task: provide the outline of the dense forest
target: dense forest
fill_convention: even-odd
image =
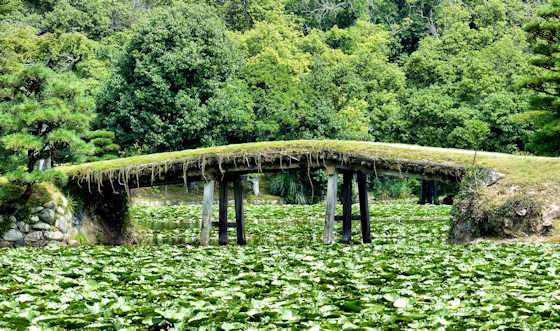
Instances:
[[[128,155],[252,141],[319,138],[352,139],[474,149],[513,153],[553,155],[560,154],[555,52],[558,37],[550,22],[558,19],[558,5],[538,0],[231,0],[179,1],[159,0],[1,0],[0,5],[0,125],[2,174],[16,170],[19,179],[24,169],[31,170],[48,154],[57,164]]]

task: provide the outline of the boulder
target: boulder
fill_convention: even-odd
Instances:
[[[12,243],[9,242],[4,240],[0,240],[0,248],[12,247]]]
[[[53,209],[53,211],[56,207],[56,204],[54,200],[53,202],[52,200],[48,202],[43,205],[46,209]]]
[[[32,227],[33,229],[38,230],[49,230],[53,227],[51,225],[43,222],[38,222],[40,223],[33,224]]]
[[[554,204],[552,204],[549,211],[544,214],[543,217],[545,220],[550,220],[555,219],[560,217],[560,207]]]
[[[20,232],[25,233],[29,232],[30,230],[30,225],[24,222],[20,221],[18,222],[17,223],[17,227]]]
[[[33,214],[37,214],[43,210],[45,208],[41,206],[39,206],[37,207],[31,208],[30,213]]]
[[[45,209],[37,216],[43,221],[50,224],[54,224],[56,215],[53,209]]]
[[[67,226],[68,222],[66,218],[67,217],[61,216],[56,221],[55,226],[62,231],[65,231]]]
[[[27,245],[25,241],[23,240],[18,240],[14,242],[14,247],[25,247]]]
[[[36,242],[41,240],[44,238],[43,233],[42,231],[33,231],[35,232],[31,232],[26,235],[25,234],[24,240],[30,242]]]
[[[10,229],[3,235],[3,239],[7,241],[12,241],[23,240],[23,234],[19,231],[14,229]]]
[[[46,246],[47,242],[47,241],[43,239],[41,240],[30,242],[28,243],[33,247],[42,247]]]
[[[36,223],[40,221],[39,217],[35,215],[36,216],[31,216],[30,218],[30,222],[32,223]]]
[[[48,241],[47,244],[49,246],[58,246],[56,245],[61,246],[65,246],[67,245],[63,242],[59,241]]]
[[[46,231],[44,234],[45,238],[51,240],[56,241],[60,241],[64,239],[64,236],[62,232],[58,231]]]
[[[76,240],[70,240],[68,243],[69,246],[74,247],[80,246],[80,242]]]

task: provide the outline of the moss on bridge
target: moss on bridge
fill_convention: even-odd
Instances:
[[[304,152],[317,153],[326,150],[333,150],[346,155],[361,155],[385,159],[419,161],[426,161],[457,166],[472,166],[475,151],[426,147],[412,145],[332,140],[297,140],[293,141],[263,142],[229,145],[225,146],[202,148],[173,152],[161,153],[96,162],[73,166],[62,167],[58,168],[72,177],[77,177],[89,173],[115,171],[121,169],[178,163],[182,163],[187,158],[193,160],[211,157],[241,157],[248,154],[260,154],[265,155],[280,151],[287,154]],[[507,176],[501,180],[504,184],[513,185],[532,185],[546,183],[553,183],[560,184],[560,158],[521,156],[499,153],[477,152],[476,166],[492,169]]]

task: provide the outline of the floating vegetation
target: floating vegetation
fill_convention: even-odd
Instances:
[[[248,246],[204,247],[189,244],[130,247],[89,246],[76,248],[51,247],[46,249],[2,249],[0,256],[0,328],[23,329],[34,327],[42,329],[186,329],[197,328],[240,329],[281,328],[305,329],[310,328],[332,329],[353,328],[435,329],[442,328],[477,329],[481,328],[554,329],[560,321],[557,308],[559,275],[557,266],[560,254],[555,244],[497,244],[492,242],[466,246],[447,245],[445,241],[449,221],[439,219],[449,216],[449,206],[419,206],[401,202],[396,204],[375,204],[371,206],[373,243],[366,245],[359,244],[323,246],[319,239],[322,225],[321,206],[249,206],[247,213]],[[136,220],[160,216],[171,223],[176,216],[195,224],[199,214],[197,209],[191,214],[188,207],[166,207],[162,208],[133,208],[132,213]],[[180,229],[187,236],[198,229]],[[359,239],[359,226],[354,225],[354,236]],[[437,220],[411,221],[428,217]]]

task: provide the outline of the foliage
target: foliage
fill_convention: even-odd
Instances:
[[[93,162],[97,161],[104,160],[114,159],[118,157],[116,153],[120,150],[120,146],[114,143],[115,135],[113,132],[104,130],[97,130],[86,133],[85,140],[96,147],[95,148],[93,155],[88,155],[84,160],[88,162]]]
[[[41,181],[50,181],[63,178],[64,174],[57,171],[40,171],[39,161],[51,159],[55,164],[69,161],[77,154],[91,152],[91,147],[82,138],[88,130],[88,124],[93,117],[92,108],[92,101],[87,95],[83,87],[71,73],[59,75],[42,65],[32,65],[21,69],[13,74],[2,76],[0,82],[1,99],[0,108],[0,129],[2,146],[0,150],[0,174],[15,183],[27,187],[23,200],[30,197],[32,184]]]
[[[324,171],[311,171],[301,170],[303,171],[291,172],[284,172],[276,174],[270,179],[268,191],[273,195],[281,196],[288,204],[311,204],[319,202],[323,199],[326,176]]]
[[[519,27],[492,26],[487,28],[474,29],[465,23],[456,23],[443,32],[440,38],[428,37],[422,40],[417,51],[411,54],[406,65],[406,70],[412,90],[412,95],[407,99],[405,108],[410,119],[407,124],[409,136],[407,140],[418,144],[444,147],[477,148],[494,151],[511,152],[522,149],[527,142],[530,134],[530,125],[517,123],[511,116],[524,112],[527,108],[528,93],[518,93],[515,86],[518,79],[531,71],[526,62],[526,55],[523,50],[528,46]]]
[[[530,63],[540,69],[535,75],[527,77],[522,81],[521,86],[537,92],[531,100],[531,111],[525,115],[536,122],[539,129],[532,138],[530,148],[539,154],[552,155],[560,155],[560,99],[558,79],[560,75],[559,70],[560,62],[557,58],[557,54],[560,47],[559,27],[560,17],[560,1],[553,0],[550,7],[538,11],[537,19],[525,25],[525,29],[529,34],[533,42],[533,51],[534,55]]]
[[[393,199],[402,199],[411,198],[415,195],[419,195],[419,181],[413,178],[386,177],[386,176],[379,177],[371,176],[368,182],[368,189],[376,199],[382,200]]]
[[[226,137],[220,144],[243,137],[245,125],[251,120],[244,110],[245,105],[237,100],[244,87],[231,78],[243,60],[235,45],[225,33],[225,26],[210,7],[199,5],[182,5],[166,9],[154,10],[149,17],[136,25],[121,57],[118,62],[115,73],[108,81],[97,102],[97,110],[100,114],[99,125],[115,131],[117,144],[129,149],[135,142],[146,152],[163,151],[195,146],[212,144],[216,133],[205,130],[210,127]]]

